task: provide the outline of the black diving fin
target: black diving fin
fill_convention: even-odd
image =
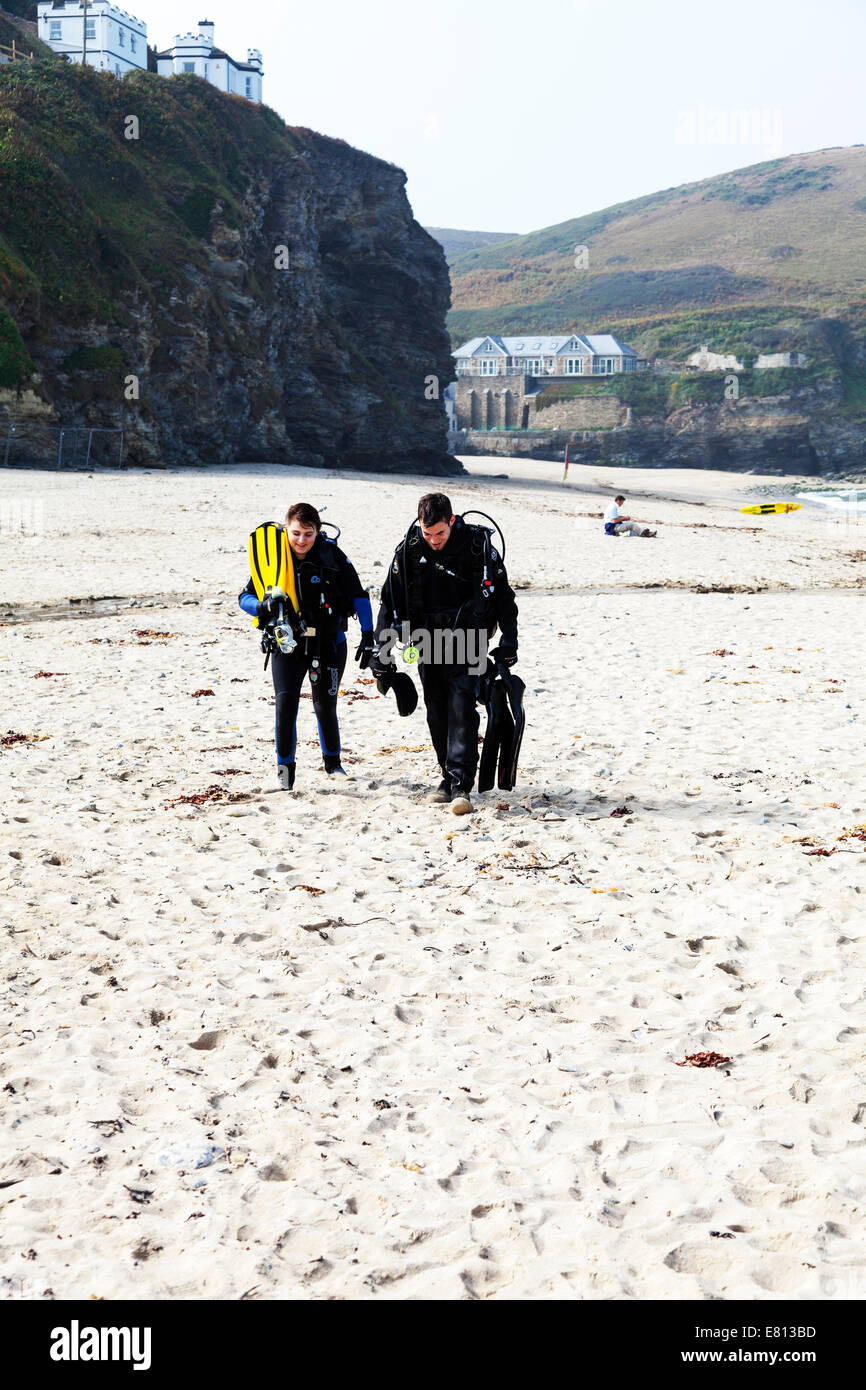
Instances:
[[[487,726],[479,763],[478,790],[482,793],[492,789],[495,781],[499,790],[512,790],[516,783],[519,757],[525,725],[524,699],[525,685],[508,667],[491,662],[485,681],[484,703],[487,709]]]
[[[507,712],[507,704],[504,688],[495,678],[495,670],[485,678],[484,702],[487,710],[487,724],[479,761],[478,782],[478,792],[485,792],[493,788],[496,778],[497,765],[501,751],[504,719]]]
[[[525,714],[524,705],[525,683],[508,668],[499,668],[501,681],[504,687],[508,709],[508,722],[502,739],[498,770],[497,786],[501,790],[512,790],[516,784],[519,759],[525,727]]]

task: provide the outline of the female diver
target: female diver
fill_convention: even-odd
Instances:
[[[324,769],[329,776],[343,775],[337,708],[338,693],[347,658],[346,626],[353,612],[362,628],[362,640],[355,657],[366,667],[373,644],[373,625],[370,601],[351,562],[334,541],[323,533],[319,512],[310,504],[298,503],[288,508],[284,528],[288,557],[282,576],[295,648],[287,653],[274,645],[271,658],[275,700],[275,736],[279,784],[285,791],[294,787],[297,737],[296,724],[303,677],[309,675]],[[274,618],[274,601],[266,595],[260,602],[252,578],[238,598],[241,609],[265,628]]]

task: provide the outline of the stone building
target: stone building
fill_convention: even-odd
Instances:
[[[569,334],[553,336],[502,337],[491,335],[470,340],[455,351],[454,413],[459,430],[537,428],[536,409],[538,397],[546,386],[579,378],[598,379],[622,372],[629,373],[647,368],[647,362],[612,335]],[[597,406],[578,400],[562,407],[574,425],[588,413],[596,426]],[[608,420],[609,408],[604,406],[606,428],[619,423],[619,415]],[[544,411],[544,425],[553,424],[553,418]]]
[[[744,371],[744,366],[734,354],[722,354],[709,351],[708,345],[702,345],[699,349],[692,353],[686,360],[688,365],[706,371],[726,370],[731,371]]]
[[[708,345],[702,345],[699,349],[692,353],[686,360],[688,365],[703,371],[729,371],[740,372],[745,370],[744,364],[733,354],[723,354],[710,351]],[[800,352],[778,352],[780,353],[759,354],[754,361],[754,369],[761,370],[775,368],[802,367],[808,365],[808,358]]]
[[[572,333],[553,336],[498,337],[493,335],[471,339],[454,352],[457,375],[550,377],[601,376],[646,368],[646,361],[612,335],[588,335]]]
[[[757,358],[754,365],[758,370],[776,368],[803,367],[807,365],[809,360],[805,354],[796,352],[782,352],[766,354],[760,354]]]

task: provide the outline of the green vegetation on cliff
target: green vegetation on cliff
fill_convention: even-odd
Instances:
[[[683,375],[654,373],[618,374],[608,379],[583,383],[557,383],[543,388],[536,400],[536,409],[540,411],[560,401],[602,396],[610,396],[642,413],[658,413],[665,415],[686,405],[717,404],[724,399],[725,380],[729,373],[715,371]],[[797,368],[784,368],[756,371],[747,369],[736,373],[739,393],[750,398],[779,396],[814,384],[817,373]]]
[[[80,66],[61,64],[52,58],[0,68],[0,183],[4,194],[0,226],[0,290],[22,310],[31,301],[65,322],[110,318],[117,288],[137,288],[146,297],[168,281],[176,264],[198,259],[215,208],[227,225],[237,224],[251,166],[272,154],[286,156],[293,147],[292,135],[275,112],[222,94],[192,75],[165,80],[147,72],[131,73],[121,83]]]
[[[35,370],[34,366],[27,352],[16,324],[5,308],[0,303],[0,387],[12,388],[16,389],[24,385]]]

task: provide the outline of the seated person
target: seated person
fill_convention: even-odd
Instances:
[[[604,529],[606,535],[612,535],[629,534],[646,537],[655,537],[658,533],[644,527],[629,517],[621,515],[621,506],[625,501],[625,497],[621,493],[609,505],[604,514]]]

